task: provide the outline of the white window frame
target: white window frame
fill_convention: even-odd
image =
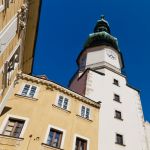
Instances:
[[[26,84],[30,85],[29,91],[28,92],[26,96],[25,97],[33,98],[37,99],[39,91],[39,87],[36,85],[26,82],[27,83],[23,83],[18,94],[18,95],[25,96],[21,94],[23,93],[22,92]],[[31,90],[31,87],[34,86],[36,87],[36,89],[35,93],[33,97],[30,97],[29,94]]]
[[[69,112],[70,106],[70,101],[68,97],[66,95],[62,94],[57,94],[55,102],[55,105],[65,110],[68,110]],[[63,98],[63,102],[61,107],[59,106],[58,105],[59,97],[62,96]],[[63,106],[65,98],[69,100],[68,101],[67,109],[64,109]]]
[[[80,116],[84,118],[87,119],[91,120],[91,111],[92,109],[86,105],[83,105],[84,104],[80,105],[79,112],[79,116]],[[87,107],[90,111],[89,114],[89,118],[86,118],[86,111],[85,112],[84,117],[81,115],[82,107],[83,106],[84,106],[86,110],[87,109]]]
[[[60,149],[64,149],[64,143],[66,134],[66,130],[63,129],[52,125],[50,124],[49,124],[45,135],[43,143],[46,144],[47,144],[47,141],[51,127],[53,129],[55,129],[62,132],[62,138],[60,146]]]
[[[74,137],[72,150],[75,150],[76,142],[76,138],[80,138],[87,141],[87,150],[90,150],[90,142],[89,138],[86,137],[78,134],[75,134]]]
[[[15,115],[8,114],[4,120],[3,121],[0,128],[0,134],[3,134],[3,132],[6,126],[9,119],[10,118],[21,120],[24,120],[25,122],[20,135],[19,138],[23,138],[24,134],[28,124],[29,120],[29,118]]]

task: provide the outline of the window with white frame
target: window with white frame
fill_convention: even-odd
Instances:
[[[26,120],[22,120],[14,118],[9,118],[7,123],[2,134],[7,136],[11,136],[17,138],[19,137],[23,128],[25,121]]]
[[[75,150],[87,150],[87,141],[83,139],[80,138],[76,138],[76,146]]]
[[[57,106],[66,110],[68,109],[68,100],[69,102],[68,98],[67,98],[63,96],[60,96],[58,97]]]
[[[60,148],[62,140],[63,132],[53,128],[50,128],[49,134],[47,139],[47,143],[46,144],[52,147],[59,148]]]
[[[27,126],[29,120],[28,118],[14,115],[7,115],[3,122],[2,123],[0,129],[0,134],[6,136],[8,136],[16,138],[23,138],[24,133]]]
[[[89,119],[90,117],[90,108],[83,106],[81,106],[81,114],[80,115],[85,118]]]
[[[88,141],[85,139],[80,137],[76,137],[75,142],[75,150],[87,150],[88,148]]]
[[[59,128],[55,126],[49,125],[48,127],[44,141],[43,145],[44,144],[46,144],[48,146],[53,147],[59,149],[63,149],[64,145],[64,143],[66,132],[64,129]]]
[[[21,92],[21,95],[24,96],[25,96],[33,98],[35,96],[37,89],[37,87],[29,84],[25,84]]]

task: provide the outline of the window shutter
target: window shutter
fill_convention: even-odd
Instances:
[[[5,30],[0,33],[0,53],[2,53],[7,47],[16,34],[17,28],[17,17],[14,19],[13,20],[6,28]]]

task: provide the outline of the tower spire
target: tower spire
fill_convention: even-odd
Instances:
[[[94,29],[94,33],[100,32],[104,31],[110,34],[110,28],[108,23],[105,19],[105,16],[103,15],[101,15],[101,19],[97,21],[97,23]]]
[[[118,43],[117,39],[113,36],[112,37],[110,29],[109,24],[105,19],[104,15],[101,15],[101,19],[97,21],[96,26],[95,24],[94,32],[91,34],[89,36],[84,46],[84,49],[91,47],[93,47],[97,46],[104,45],[110,46],[117,50],[119,50]]]
[[[105,19],[105,16],[103,15],[101,15],[101,19]]]

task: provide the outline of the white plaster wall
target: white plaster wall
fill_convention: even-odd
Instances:
[[[102,62],[107,62],[107,63],[112,65],[116,67],[117,68],[121,68],[119,61],[119,56],[116,51],[109,48],[105,48],[101,49],[97,49],[96,51],[92,51],[87,53],[86,66],[88,66],[96,64],[100,64]],[[108,58],[107,52],[108,54],[108,50],[109,50],[113,51],[114,55],[115,53],[116,59],[114,59],[114,60],[109,57]]]
[[[103,49],[104,50],[100,50],[89,52],[88,52],[87,56],[86,65],[89,65],[101,62],[105,61],[105,50]]]
[[[145,122],[145,132],[147,143],[148,150],[150,150],[150,123],[149,122]]]
[[[92,71],[89,72],[87,78],[86,88],[86,92],[85,96],[91,99],[99,101],[99,99],[102,103],[102,104],[100,112],[100,132],[99,130],[100,136],[100,145],[99,150],[146,150],[146,147],[144,135],[143,120],[141,114],[141,112],[139,112],[139,95],[137,91],[132,89],[126,85],[126,80],[124,77],[110,71],[106,69],[103,69],[105,76],[100,75]],[[121,134],[124,136],[124,144],[127,146],[122,146],[115,144],[115,135],[116,133]],[[114,118],[114,111],[117,110],[122,111],[123,121],[118,120]],[[120,95],[121,101],[123,103],[119,103],[113,100],[114,93]],[[119,87],[113,84],[113,79],[117,79],[119,82]]]

